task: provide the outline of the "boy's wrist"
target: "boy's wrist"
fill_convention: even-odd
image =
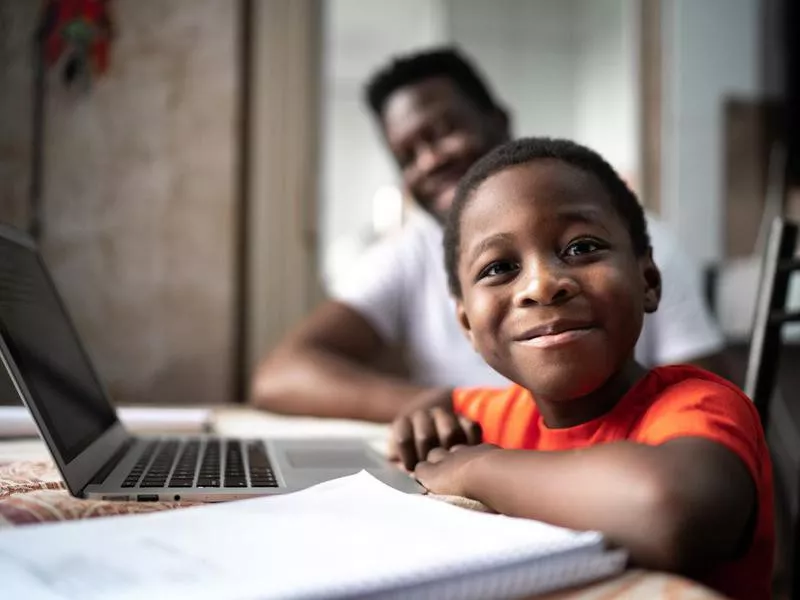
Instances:
[[[484,445],[486,450],[479,456],[470,462],[463,471],[462,478],[462,487],[465,496],[481,502],[488,505],[486,492],[491,488],[492,484],[493,474],[497,469],[497,459],[502,457],[502,454],[506,452],[503,448],[486,444]]]

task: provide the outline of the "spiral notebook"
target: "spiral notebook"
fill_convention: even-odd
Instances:
[[[453,599],[521,597],[585,583],[622,571],[626,560],[624,551],[606,551],[602,536],[595,532],[576,532],[531,521],[471,511],[421,496],[402,494],[363,472],[293,494],[163,512],[21,528],[0,533],[0,576],[6,596],[39,599],[227,598],[241,600],[268,598],[410,598]]]

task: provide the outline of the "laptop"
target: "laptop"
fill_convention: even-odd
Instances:
[[[389,485],[403,491],[417,493],[423,490],[413,479],[373,450],[363,439],[244,439],[206,435],[171,437],[148,437],[132,435],[124,428],[88,356],[37,247],[27,235],[11,227],[0,225],[0,358],[22,402],[27,406],[71,494],[77,497],[124,501],[190,501],[213,502],[292,492],[320,482],[366,470]]]

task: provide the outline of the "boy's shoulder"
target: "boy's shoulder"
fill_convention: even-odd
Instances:
[[[750,400],[741,389],[729,381],[709,371],[690,365],[672,365],[652,368],[635,390],[635,394],[644,405],[657,406],[667,403],[701,405],[708,400],[722,399],[727,402],[744,405],[755,410]]]
[[[688,365],[657,367],[650,371],[637,390],[632,404],[637,407],[638,418],[635,426],[636,438],[651,443],[660,443],[681,435],[701,435],[705,437],[716,437],[717,433],[736,431],[742,436],[754,441],[761,439],[763,435],[758,414],[752,402],[737,386],[723,378],[702,369]]]

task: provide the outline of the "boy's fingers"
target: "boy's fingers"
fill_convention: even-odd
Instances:
[[[416,467],[414,471],[414,477],[427,491],[428,489],[424,482],[426,479],[430,469],[435,467],[430,463],[424,462],[420,462]]]
[[[414,436],[413,425],[408,417],[401,417],[394,421],[392,428],[390,449],[389,453],[401,461],[406,469],[411,470],[418,461],[416,451]]]
[[[429,451],[433,448],[439,445],[435,424],[428,410],[419,410],[410,416],[411,423],[413,430],[413,436],[416,449],[416,462],[426,460]],[[413,464],[408,468],[413,468]]]
[[[447,450],[454,445],[465,443],[467,438],[455,414],[451,411],[446,410],[442,408],[434,408],[431,412],[434,423],[436,428],[439,444]]]
[[[459,419],[461,426],[461,428],[465,435],[467,445],[477,445],[482,443],[482,430],[479,423],[472,421],[465,417],[461,416]]]
[[[436,464],[440,462],[449,455],[449,451],[444,449],[440,447],[438,447],[431,450],[428,455],[426,462],[433,464]]]

